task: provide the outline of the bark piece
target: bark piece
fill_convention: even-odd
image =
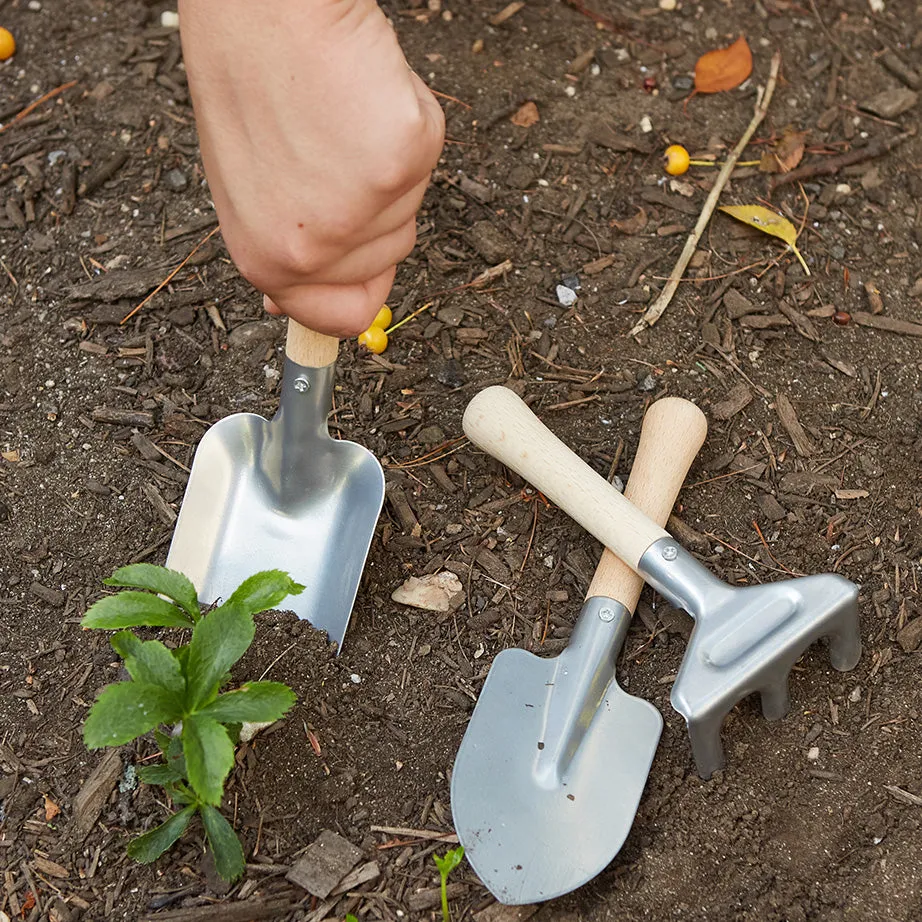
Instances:
[[[733,388],[724,399],[712,407],[712,416],[719,421],[728,420],[746,407],[754,398],[746,384],[740,383]]]
[[[98,422],[135,427],[144,427],[148,428],[154,425],[154,415],[147,411],[135,411],[104,407],[96,407],[92,413],[92,419]]]
[[[783,426],[792,440],[799,455],[803,457],[809,457],[815,453],[816,448],[800,422],[791,401],[782,393],[776,396],[776,411]]]
[[[800,335],[813,342],[820,342],[820,337],[812,321],[804,314],[786,302],[783,301],[779,303],[779,309],[784,316],[790,321]]]
[[[738,290],[730,288],[724,295],[722,302],[728,317],[732,320],[736,320],[746,315],[754,313],[760,313],[764,311],[763,307],[754,304],[742,295]]]
[[[93,281],[79,284],[72,287],[67,293],[72,300],[90,300],[110,303],[125,298],[136,298],[147,294],[161,283],[166,270],[161,268],[144,268],[127,270],[113,270]]]
[[[96,822],[114,786],[122,772],[122,760],[118,751],[109,751],[103,758],[80,789],[73,802],[73,838],[78,843],[82,843]]]
[[[915,106],[919,94],[905,87],[899,87],[882,92],[859,106],[859,108],[885,119],[892,119],[908,111]]]
[[[902,628],[898,633],[896,639],[904,651],[908,653],[915,651],[922,645],[922,617],[916,617]]]
[[[855,311],[850,313],[854,323],[862,326],[908,336],[922,337],[922,324],[881,315],[880,316],[867,312]]]
[[[291,869],[286,876],[288,880],[296,884],[320,899],[325,899],[361,859],[362,853],[360,849],[338,834],[329,830],[324,830]]]

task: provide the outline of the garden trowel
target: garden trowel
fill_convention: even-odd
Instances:
[[[661,734],[662,717],[651,704],[622,690],[615,680],[615,667],[644,581],[609,551],[604,551],[566,650],[557,658],[541,658],[518,648],[499,653],[487,677],[455,761],[450,794],[454,824],[469,861],[485,885],[502,903],[521,904],[550,899],[573,890],[600,873],[619,852],[631,828]],[[676,398],[664,398],[647,411],[625,495],[657,522],[665,523],[689,467],[704,441],[707,420],[695,404]],[[530,450],[540,451],[540,443],[532,443]]]
[[[500,386],[482,390],[469,404],[464,417],[465,434],[475,443],[526,479],[610,549],[672,603],[688,612],[696,622],[670,697],[673,707],[685,718],[697,770],[706,779],[725,764],[720,735],[723,720],[736,704],[751,694],[759,694],[764,718],[777,720],[789,710],[788,677],[793,666],[812,642],[826,637],[831,665],[841,672],[854,668],[861,657],[857,586],[838,574],[822,574],[739,588],[718,580],[674,539],[554,436],[515,393]]]
[[[264,569],[283,569],[306,589],[285,604],[326,634],[341,648],[384,496],[384,475],[378,460],[361,445],[331,438],[328,430],[338,339],[312,332],[289,319],[280,405],[272,421],[251,413],[229,415],[208,429],[198,446],[166,564],[184,573],[197,586],[200,600],[207,603],[226,597],[246,578]]]

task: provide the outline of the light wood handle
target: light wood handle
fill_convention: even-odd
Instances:
[[[638,448],[624,496],[659,526],[665,525],[688,471],[706,436],[707,424],[705,416],[695,404],[681,398],[665,397],[651,406],[644,417]],[[587,599],[595,596],[611,598],[622,603],[629,612],[634,612],[643,584],[643,579],[606,548],[603,552],[588,591]]]
[[[286,347],[286,356],[299,365],[312,368],[321,368],[333,364],[337,359],[339,344],[339,340],[334,337],[312,331],[293,320],[289,318],[288,325]]]
[[[549,431],[514,392],[500,385],[485,389],[475,396],[466,409],[463,420],[464,431],[473,442],[530,482],[633,569],[651,543],[668,536],[661,527],[647,517]],[[671,451],[679,452],[681,433],[670,433]]]

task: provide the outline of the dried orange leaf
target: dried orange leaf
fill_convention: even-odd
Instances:
[[[794,225],[786,218],[761,205],[743,205],[741,206],[720,206],[721,211],[752,227],[765,233],[779,238],[788,244],[800,262],[805,272],[809,277],[810,271],[796,245],[797,237],[797,231]]]
[[[540,119],[539,111],[536,105],[533,101],[528,101],[521,106],[512,116],[510,120],[515,125],[520,127],[527,128],[538,122]]]
[[[646,212],[643,208],[639,208],[633,217],[622,220],[612,219],[610,223],[615,228],[622,233],[628,235],[635,235],[641,233],[646,226],[648,219]]]
[[[44,813],[46,822],[49,822],[62,812],[60,807],[46,795],[43,795],[44,799]]]
[[[767,151],[761,156],[760,171],[775,173],[786,173],[797,167],[803,157],[808,131],[799,132],[787,127],[772,150]]]
[[[745,37],[741,36],[736,42],[728,47],[705,53],[697,62],[695,68],[695,90],[699,93],[713,93],[730,90],[740,85],[750,76],[753,67],[752,54]]]

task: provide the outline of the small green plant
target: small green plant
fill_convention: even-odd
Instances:
[[[243,656],[255,636],[254,614],[277,607],[282,600],[305,589],[280,570],[264,571],[249,578],[220,606],[203,614],[193,584],[181,573],[145,563],[119,568],[104,584],[129,590],[100,599],[86,612],[82,627],[118,631],[110,640],[132,679],[103,688],[84,723],[84,739],[88,749],[121,746],[153,730],[163,761],[137,770],[142,782],[161,786],[180,809],[159,826],[131,841],[127,853],[142,864],[154,861],[180,838],[195,815],[199,813],[218,873],[227,880],[237,879],[244,870],[244,852],[232,827],[219,811],[225,782],[233,767],[235,747],[243,722],[272,722],[282,717],[296,700],[292,691],[280,682],[251,682],[221,694],[230,677],[229,668]],[[142,641],[127,628],[161,627],[191,630],[190,641],[172,650],[157,640]]]
[[[461,845],[446,852],[444,856],[432,855],[439,871],[441,884],[441,902],[443,922],[450,922],[450,916],[447,893],[447,881],[450,874],[461,862],[464,856],[464,849]]]

